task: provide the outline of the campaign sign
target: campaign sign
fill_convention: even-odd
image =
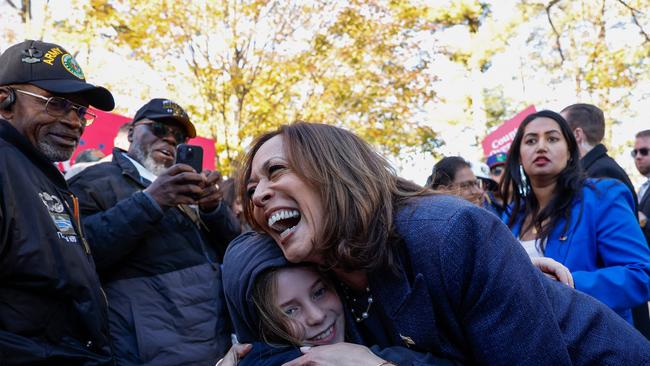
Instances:
[[[482,141],[482,145],[485,158],[499,152],[503,152],[507,153],[513,140],[517,130],[522,121],[529,115],[536,112],[535,106],[531,105],[522,111],[509,120],[505,122],[495,130],[486,136]]]

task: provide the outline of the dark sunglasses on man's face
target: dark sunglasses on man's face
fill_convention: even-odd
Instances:
[[[649,152],[649,148],[639,148],[641,149],[636,149],[632,150],[631,155],[633,158],[636,157],[637,154],[639,154],[642,156],[647,156]]]
[[[176,128],[170,126],[160,121],[144,121],[140,122],[137,122],[133,125],[138,125],[140,124],[149,126],[152,132],[155,136],[159,138],[163,138],[171,134],[175,139],[177,144],[183,143],[187,141],[187,135],[182,131]]]

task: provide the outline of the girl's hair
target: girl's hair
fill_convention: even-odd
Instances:
[[[443,187],[448,187],[452,185],[454,181],[457,172],[464,168],[471,168],[471,165],[461,157],[457,156],[452,156],[450,157],[444,157],[434,165],[432,172],[430,186],[431,188],[436,189]]]
[[[390,164],[364,141],[354,134],[341,128],[323,124],[298,122],[290,125],[283,125],[275,131],[263,134],[255,140],[245,158],[238,192],[241,198],[245,217],[255,230],[262,230],[253,217],[253,198],[246,195],[246,185],[250,178],[252,161],[259,148],[270,139],[278,135],[282,136],[285,151],[290,169],[307,184],[317,189],[323,204],[324,223],[315,237],[314,247],[323,259],[323,268],[339,267],[344,270],[371,270],[379,268],[395,268],[395,254],[391,247],[396,242],[393,225],[393,217],[397,208],[410,197],[431,194],[430,190],[397,176]]]
[[[295,266],[270,268],[259,275],[256,280],[253,288],[252,299],[257,311],[260,321],[260,326],[259,333],[264,342],[270,344],[279,344],[283,345],[289,343],[298,346],[304,345],[305,332],[303,327],[288,316],[279,308],[275,305],[278,292],[277,275],[282,269],[291,268],[304,268],[316,272],[322,280],[329,291],[336,291],[332,283],[327,276],[317,271],[316,267],[312,265],[299,265]]]
[[[542,244],[561,218],[566,219],[563,229],[564,234],[568,228],[573,200],[581,196],[581,190],[585,180],[585,176],[579,164],[580,157],[576,140],[568,124],[561,115],[552,111],[544,110],[532,114],[526,117],[518,128],[506,160],[504,177],[498,187],[505,202],[511,202],[512,208],[507,226],[512,227],[523,212],[523,218],[532,215],[532,219],[526,227],[522,227],[520,232],[524,233],[534,227],[538,233],[538,238]],[[567,144],[569,155],[569,160],[566,167],[559,174],[553,196],[548,205],[540,211],[539,203],[531,188],[529,179],[521,164],[520,155],[520,150],[526,126],[537,118],[550,118],[558,124]],[[547,219],[549,220],[547,225],[541,225]]]

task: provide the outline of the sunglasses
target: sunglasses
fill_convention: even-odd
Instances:
[[[637,156],[637,154],[640,154],[642,156],[647,156],[649,152],[649,148],[642,148],[638,149],[635,149],[631,151],[631,155],[633,158]]]
[[[490,174],[495,175],[493,176],[498,176],[502,174],[505,168],[503,167],[505,166],[497,166],[490,169]]]
[[[65,117],[70,111],[74,110],[85,126],[92,124],[96,118],[96,115],[88,111],[87,107],[74,103],[66,98],[58,97],[46,97],[41,95],[18,89],[14,89],[16,92],[46,101],[45,102],[45,110],[50,116],[57,117]]]
[[[147,125],[155,136],[159,138],[163,138],[171,134],[175,139],[177,144],[186,142],[188,138],[186,133],[177,128],[169,126],[163,122],[159,121],[144,121],[140,122],[136,122],[133,126],[142,125]]]

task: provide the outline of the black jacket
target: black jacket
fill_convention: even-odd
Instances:
[[[105,287],[109,303],[109,319],[118,363],[167,365],[214,364],[230,346],[230,327],[223,297],[219,258],[227,243],[239,233],[239,223],[226,205],[222,205],[214,212],[200,215],[208,230],[199,228],[186,214],[176,207],[162,211],[155,201],[141,190],[151,184],[141,177],[132,162],[120,151],[114,149],[112,162],[91,166],[69,180],[72,191],[79,196],[82,217],[88,240],[93,250],[101,280]]]
[[[639,206],[639,211],[645,213],[646,217],[650,218],[650,189],[647,189],[643,197],[641,199]],[[649,245],[650,245],[650,223],[646,222],[645,226],[642,229],[644,233],[646,239]]]
[[[650,315],[648,315],[648,311],[647,307],[642,306],[637,308],[633,309],[633,314],[635,326],[640,332],[646,336],[646,338],[650,339]],[[645,192],[645,193],[640,202],[638,207],[639,211],[644,213],[646,217],[650,217],[650,189]],[[650,222],[646,222],[642,229],[647,242],[650,247]]]
[[[626,172],[622,169],[618,163],[607,154],[607,148],[602,144],[598,144],[591,150],[581,158],[581,163],[589,178],[613,178],[623,182],[632,193],[634,198],[635,206],[638,201],[634,187]]]
[[[80,233],[74,214],[74,202],[61,173],[14,128],[6,121],[0,119],[0,364],[36,364],[69,365],[96,365],[113,364],[108,332],[107,307],[89,250]]]

